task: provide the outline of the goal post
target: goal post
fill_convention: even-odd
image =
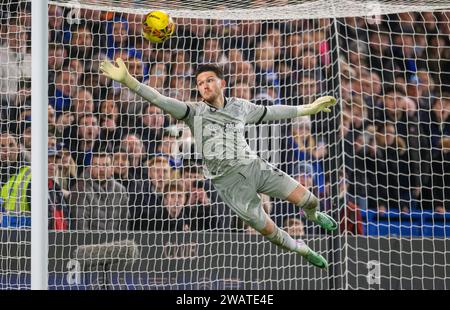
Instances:
[[[48,42],[48,27],[46,21],[48,18],[48,4],[46,0],[42,1],[33,0],[32,3],[32,31],[31,35],[32,57],[32,72],[31,85],[32,107],[31,114],[36,121],[32,122],[32,127],[31,168],[32,172],[31,201],[33,202],[31,231],[32,235],[31,240],[31,288],[34,290],[43,290],[48,288],[48,215],[47,206],[48,202],[47,195],[47,168],[48,164],[47,160],[48,120],[48,114],[45,108],[48,104],[48,67],[44,59],[48,59],[48,45],[44,42]]]
[[[450,142],[450,5],[444,0],[353,1],[349,0],[287,1],[228,1],[218,5],[216,1],[168,1],[164,2],[93,0],[34,1],[9,0],[2,3],[0,40],[1,156],[0,289],[439,289],[447,289],[450,284],[448,259],[450,181],[448,171]],[[319,209],[336,218],[340,227],[333,235],[308,222],[294,205],[261,194],[261,205],[275,223],[295,238],[301,238],[330,262],[327,272],[313,267],[299,256],[276,247],[232,213],[209,180],[205,179],[193,136],[185,124],[100,73],[101,60],[113,61],[121,56],[133,76],[167,96],[188,102],[200,101],[193,74],[198,64],[218,63],[224,71],[227,84],[225,97],[239,97],[264,106],[308,104],[320,96],[330,95],[339,99],[330,113],[245,127],[246,140],[258,155],[295,178],[319,198]],[[141,37],[142,17],[152,9],[167,10],[177,25],[173,36],[161,44],[154,44]]]

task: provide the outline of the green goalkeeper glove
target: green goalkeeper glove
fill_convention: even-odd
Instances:
[[[117,58],[116,61],[118,67],[117,67],[107,60],[102,61],[100,65],[100,69],[105,76],[118,82],[128,87],[133,90],[134,90],[138,87],[140,83],[133,77],[129,73],[127,68],[125,64],[121,58]]]
[[[331,112],[330,108],[328,108],[336,103],[336,99],[334,97],[330,96],[323,96],[314,101],[313,103],[300,106],[298,108],[297,116],[302,116],[315,114],[322,111],[325,112]]]

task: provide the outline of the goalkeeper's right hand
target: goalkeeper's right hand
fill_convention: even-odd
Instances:
[[[139,84],[139,82],[129,74],[128,70],[125,64],[121,58],[117,58],[116,61],[118,67],[117,67],[107,60],[102,61],[100,65],[100,69],[105,76],[127,86],[132,89],[136,89]]]

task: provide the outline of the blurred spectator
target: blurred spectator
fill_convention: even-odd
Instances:
[[[369,42],[368,51],[370,58],[371,70],[378,74],[381,78],[383,82],[393,82],[394,78],[394,70],[393,65],[391,48],[392,46],[390,38],[388,33],[384,32],[376,31],[371,31],[369,37]]]
[[[76,81],[76,76],[70,72],[68,68],[63,68],[62,71],[58,71],[56,74],[53,88],[55,89],[50,88],[49,93],[49,103],[55,110],[58,116],[65,111],[69,111],[71,107],[71,97],[75,92],[77,84]]]
[[[24,161],[28,163],[31,163],[31,133],[32,129],[31,126],[31,122],[26,121],[21,123],[23,131],[21,131],[21,135],[19,137],[19,147],[21,156]]]
[[[249,101],[253,98],[252,91],[252,90],[248,83],[242,82],[237,82],[232,88],[231,86],[230,96],[232,97],[241,98]]]
[[[151,216],[150,221],[149,230],[158,231],[191,231],[191,226],[190,219],[186,213],[187,208],[185,204],[187,195],[181,182],[172,182],[167,184],[164,189],[163,202],[162,206],[158,206],[154,209],[155,213]]]
[[[205,190],[203,181],[197,180],[185,182],[185,189],[187,193],[187,198],[185,203],[186,207],[185,215],[190,219],[190,226],[191,230],[216,230],[223,227],[222,218],[217,213],[217,209],[212,207],[208,196]],[[184,180],[187,180],[186,175],[183,173]]]
[[[127,230],[129,214],[128,209],[128,195],[125,188],[112,178],[113,172],[111,157],[109,153],[102,152],[92,154],[92,164],[85,167],[83,175],[79,178],[71,189],[70,200],[71,215],[74,220],[74,227],[77,230],[90,231],[123,231]]]
[[[63,9],[62,7],[55,5],[51,4],[49,5],[48,14],[48,18],[49,38],[49,42],[61,43],[62,42],[63,34],[63,26],[64,22]]]
[[[61,158],[61,168],[60,185],[65,198],[68,199],[70,194],[70,189],[74,182],[76,181],[78,168],[76,164],[69,151],[61,146],[61,144],[57,144],[56,148],[59,149],[60,154]]]
[[[145,151],[144,145],[141,139],[135,134],[126,134],[120,142],[120,146],[121,150],[129,154],[130,166],[130,170],[129,174],[131,179],[140,179],[144,176],[143,173],[144,163],[148,156]]]
[[[125,117],[120,116],[118,104],[113,100],[105,100],[100,103],[99,110],[99,115],[100,127],[102,128],[101,135],[101,139],[103,140],[116,142],[121,140],[121,137],[128,133],[129,127],[126,123],[122,126],[121,122],[121,118],[125,122]]]
[[[112,158],[113,174],[114,179],[119,183],[123,185],[124,187],[128,189],[129,181],[129,174],[130,162],[128,157],[128,153],[119,149],[115,152],[114,153]]]
[[[303,221],[299,218],[295,216],[290,216],[285,219],[283,225],[284,229],[289,235],[295,239],[302,238],[305,236],[305,232],[304,225]]]
[[[181,142],[178,139],[178,131],[176,136],[167,130],[162,137],[160,142],[156,148],[157,154],[165,157],[169,160],[169,164],[174,168],[178,168],[182,166],[180,155]]]
[[[166,65],[163,63],[157,63],[153,65],[152,66],[149,73],[149,78],[146,84],[158,90],[161,93],[163,93],[167,76],[167,72]]]
[[[146,103],[144,107],[142,116],[137,120],[136,125],[136,134],[140,136],[144,142],[145,148],[148,155],[157,154],[157,147],[162,138],[166,121],[165,117],[162,110],[156,106],[149,103]]]
[[[98,144],[99,143],[100,129],[98,122],[97,117],[91,114],[86,114],[79,118],[77,123],[67,129],[68,133],[65,134],[66,140],[66,144],[69,148],[77,164],[79,169],[80,169],[91,164],[92,153]]]
[[[407,80],[410,76],[415,74],[417,70],[417,66],[414,48],[414,38],[411,33],[405,32],[401,32],[401,34],[395,35],[393,38],[393,53],[395,66],[401,71],[406,73]]]
[[[363,227],[363,220],[360,208],[354,201],[353,196],[348,193],[349,184],[346,181],[340,172],[339,178],[339,182],[338,186],[339,190],[339,209],[340,229],[341,233],[348,233],[354,235],[360,235],[364,234]]]
[[[422,195],[422,207],[426,209],[433,209],[438,212],[442,212],[450,210],[448,203],[450,200],[450,175],[445,168],[449,165],[450,159],[450,93],[444,93],[442,98],[435,98],[434,102],[429,113],[424,113],[421,124],[424,135],[429,142],[430,147],[431,177],[427,183],[421,185]]]
[[[167,95],[170,97],[175,98],[181,101],[186,102],[190,102],[192,94],[191,95],[192,90],[191,79],[189,78],[173,77],[171,76],[169,84],[169,91]]]
[[[279,99],[279,95],[280,93],[279,89],[280,87],[278,75],[275,71],[275,50],[273,45],[267,40],[262,40],[258,42],[255,48],[255,55],[254,59],[255,63],[255,71],[257,80],[257,84],[266,83],[271,84],[275,87],[276,91],[276,96],[275,100]]]
[[[89,89],[93,96],[97,100],[104,100],[108,97],[108,93],[110,96],[114,95],[114,91],[111,88],[112,80],[107,78],[105,75],[101,74],[99,70],[99,66],[101,61],[107,58],[106,54],[98,53],[93,56],[92,60],[89,65],[85,67],[84,83],[87,89]]]
[[[55,79],[55,73],[62,70],[64,65],[65,59],[69,58],[68,57],[68,53],[64,46],[51,43],[48,48],[48,66],[50,77],[49,76],[49,81],[54,81]]]
[[[413,170],[416,166],[412,160],[408,151],[406,141],[396,134],[396,130],[393,124],[386,123],[377,127],[377,132],[376,136],[377,142],[377,155],[381,161],[386,162],[386,174],[381,176],[384,180],[379,186],[386,186],[388,193],[387,209],[405,212],[409,212],[411,208],[415,206],[414,199],[414,189],[419,186],[418,180],[416,174],[419,169]]]
[[[1,189],[2,207],[6,212],[8,219],[7,226],[30,226],[31,198],[31,172],[29,164],[23,160],[16,141],[14,137],[7,133],[1,133],[0,138],[1,176]],[[53,149],[49,149],[48,155],[49,197],[48,211],[49,219],[48,228],[52,230],[65,230],[69,228],[68,212],[61,189],[56,183],[57,169],[59,169],[59,163],[55,158],[57,151]]]
[[[0,133],[0,149],[1,185],[2,186],[6,183],[8,179],[16,174],[19,170],[21,166],[27,164],[20,152],[18,143],[16,139],[11,134],[4,132],[6,133]]]
[[[220,66],[224,66],[229,62],[221,46],[221,42],[219,38],[212,37],[205,39],[201,55],[199,59],[199,63],[212,63],[216,64]]]
[[[106,36],[107,34],[106,43],[106,53],[109,59],[114,60],[124,51],[128,54],[128,50],[129,44],[128,40],[129,38],[128,33],[128,29],[129,25],[127,19],[122,16],[115,16],[113,20],[107,22],[106,27]]]
[[[49,230],[67,230],[71,227],[71,222],[69,208],[65,198],[64,192],[61,186],[59,177],[61,173],[61,153],[55,148],[48,148],[48,180],[49,200],[48,205],[49,215]]]
[[[283,48],[285,45],[283,41],[283,38],[282,33],[280,29],[283,25],[281,23],[277,23],[267,22],[267,23],[262,25],[262,29],[260,33],[260,35],[265,36],[267,36],[267,38],[273,45],[275,54],[275,58],[276,60],[280,60],[283,55]]]
[[[76,58],[82,61],[87,61],[93,58],[94,49],[93,48],[94,39],[93,34],[88,24],[76,24],[76,23],[71,26],[70,31],[65,31],[65,41],[68,46],[69,54],[71,58]]]
[[[74,117],[75,121],[86,115],[89,115],[93,113],[95,108],[94,103],[93,97],[89,90],[84,89],[79,86],[73,94],[71,101],[71,107],[70,109]]]
[[[228,84],[231,85],[241,82],[246,83],[253,88],[257,83],[256,78],[256,74],[253,65],[248,61],[238,61],[233,64],[230,64],[228,67],[229,72],[228,73]]]
[[[146,165],[148,178],[144,180],[133,180],[129,187],[130,197],[130,211],[132,219],[130,229],[133,230],[150,230],[150,221],[155,213],[155,208],[162,205],[164,191],[165,187],[175,175],[166,158],[161,156],[157,156],[145,162]]]
[[[84,74],[85,69],[83,63],[79,60],[75,58],[73,58],[69,60],[68,67],[70,71],[76,77],[74,77],[77,82],[76,86],[77,85],[79,85],[83,83],[82,79]]]
[[[450,92],[450,51],[449,47],[450,45],[450,41],[448,37],[442,36],[430,36],[429,39],[428,47],[426,52],[427,58],[419,61],[419,66],[425,70],[429,71],[431,76],[436,83],[441,86],[443,92]]]
[[[170,64],[169,73],[171,79],[183,79],[192,77],[194,71],[191,65],[190,59],[186,51],[180,50],[176,50],[172,52],[172,58]]]
[[[325,188],[323,160],[328,151],[326,145],[322,142],[317,143],[311,133],[311,122],[308,115],[292,120],[291,130],[292,138],[290,136],[287,141],[287,146],[288,150],[285,158],[287,163],[297,163],[303,161],[310,162],[313,168],[313,175],[314,187],[317,187],[318,193],[323,195]]]
[[[9,105],[13,105],[18,89],[26,85],[30,85],[31,81],[31,54],[29,50],[28,39],[27,33],[24,27],[13,24],[9,24],[6,32],[7,36],[0,47],[0,99],[3,101],[8,102]]]

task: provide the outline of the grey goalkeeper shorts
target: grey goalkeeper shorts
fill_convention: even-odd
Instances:
[[[224,202],[243,220],[258,231],[264,228],[266,216],[261,204],[259,192],[275,198],[286,199],[293,190],[298,186],[298,182],[284,172],[265,161],[259,158],[257,158],[249,164],[238,166],[227,174],[212,180],[213,185]]]

